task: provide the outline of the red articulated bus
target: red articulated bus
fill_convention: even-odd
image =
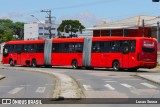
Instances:
[[[33,66],[33,67],[38,66],[72,66],[74,69],[82,67],[90,68],[97,67],[113,68],[115,70],[125,69],[136,70],[139,68],[152,68],[156,67],[157,59],[157,43],[156,39],[152,38],[138,37],[98,37],[90,38],[92,37],[88,37],[86,38],[59,38],[55,39],[37,40],[12,41],[6,42],[3,51],[2,63],[5,64],[9,64],[12,66],[16,65]]]

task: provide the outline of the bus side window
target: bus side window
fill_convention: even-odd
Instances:
[[[100,43],[98,42],[93,42],[92,47],[92,52],[100,52]]]
[[[108,41],[103,42],[101,44],[101,52],[109,52],[110,50],[110,42]],[[103,43],[103,46],[102,44]]]
[[[75,52],[75,43],[69,43],[69,52]]]
[[[30,53],[35,52],[34,46],[35,45],[31,44],[29,45],[28,46],[28,52],[32,52]]]
[[[24,52],[28,52],[28,46],[26,45],[24,45],[24,49],[23,50]]]
[[[11,44],[9,48],[9,53],[13,53],[15,48],[15,46]]]
[[[120,52],[120,41],[112,41],[111,44],[111,52]]]
[[[44,44],[38,44],[37,47],[37,52],[40,53],[44,52]]]
[[[69,52],[69,43],[63,43],[59,44],[59,51],[61,52],[65,52],[65,53]]]
[[[23,51],[23,45],[20,44],[18,45],[17,46],[16,52],[19,54]]]
[[[83,51],[83,43],[76,43],[75,46],[75,52],[79,52],[82,53]]]
[[[52,46],[52,52],[59,52],[59,44],[57,43],[53,43]]]
[[[121,52],[124,54],[128,54],[130,51],[130,46],[129,41],[122,41]]]

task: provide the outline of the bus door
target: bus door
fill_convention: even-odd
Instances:
[[[22,60],[21,54],[23,49],[23,45],[17,45],[16,49],[17,47],[16,51],[17,55],[17,64],[21,64],[21,60]]]
[[[103,58],[102,60],[103,56],[103,53],[101,51],[100,42],[94,42],[92,43],[92,47],[91,60],[91,66],[102,67],[102,62]]]
[[[129,66],[129,52],[130,48],[129,45],[130,47],[129,41],[122,41],[121,49],[122,51],[122,68],[128,68]]]
[[[111,63],[111,58],[112,54],[110,52],[110,42],[108,41],[102,41],[104,42],[100,42],[100,47],[101,55],[101,59],[100,63],[101,61],[101,66],[104,67],[111,67],[110,61]]]

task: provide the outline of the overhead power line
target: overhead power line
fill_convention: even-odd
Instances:
[[[66,6],[53,8],[54,10],[59,9],[66,9],[73,8],[86,7],[87,5],[87,7],[96,5],[101,4],[112,2],[117,1],[119,0],[98,0],[98,1],[86,3],[74,5]]]
[[[115,1],[120,1],[118,0],[97,0],[97,1],[85,3],[72,5],[68,6],[64,6],[60,7],[51,8],[48,10],[58,10],[65,9],[76,8],[87,7],[94,6],[106,3],[114,2]],[[26,13],[22,13],[21,16],[17,15],[18,16],[14,15],[13,17],[10,18],[18,18],[28,16],[32,14],[40,13],[41,10],[36,10],[38,11],[34,11]]]

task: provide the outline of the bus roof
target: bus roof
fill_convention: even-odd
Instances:
[[[139,37],[117,37],[119,36],[112,37],[108,37],[104,36],[106,37],[93,37],[92,40],[94,41],[98,41],[113,40],[132,40],[141,39],[145,39],[146,41],[146,39],[150,40],[154,39],[152,40],[155,40],[155,38]],[[45,40],[16,40],[14,41],[10,41],[5,43],[8,44],[36,44],[39,43],[37,44],[44,43],[45,43]],[[83,42],[84,40],[84,38],[53,38],[52,41],[53,43],[68,42]]]
[[[16,40],[14,41],[10,41],[5,43],[8,44],[38,44],[36,43],[40,44],[38,43],[44,43],[44,40]]]

